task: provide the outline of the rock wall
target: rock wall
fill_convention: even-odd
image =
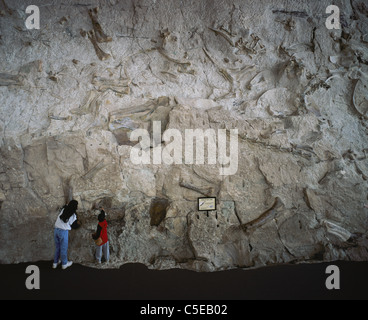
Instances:
[[[0,263],[11,263],[53,259],[53,226],[59,209],[71,197],[79,201],[78,217],[84,225],[78,230],[70,232],[69,259],[92,266],[94,245],[90,235],[96,229],[98,209],[102,205],[108,213],[111,260],[107,267],[116,267],[129,262],[141,262],[152,268],[185,268],[200,271],[212,271],[241,267],[256,267],[273,264],[341,260],[367,260],[367,210],[362,207],[367,200],[368,66],[368,6],[361,0],[333,1],[340,9],[341,29],[332,31],[326,28],[326,9],[330,1],[285,1],[225,0],[175,1],[151,0],[25,1],[3,1],[0,5],[0,132]],[[154,134],[155,127],[163,133],[169,129],[183,137],[188,129],[226,133],[227,149],[220,145],[220,135],[216,136],[216,162],[210,162],[210,150],[204,152],[204,164],[186,162],[184,141],[168,155],[183,163],[154,162],[154,153],[170,146],[170,141]],[[138,142],[131,139],[131,133],[144,128],[151,136],[144,150],[149,153],[148,164],[133,164],[131,153]],[[221,175],[220,153],[231,154],[230,137],[237,138],[237,164],[235,173]],[[32,3],[40,8],[40,29],[27,30],[25,8]],[[198,212],[197,199],[204,196],[217,197],[217,211]]]

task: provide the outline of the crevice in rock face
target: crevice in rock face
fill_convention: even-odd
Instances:
[[[112,207],[112,203],[113,199],[112,197],[108,197],[104,198],[100,200],[93,205],[93,207],[97,209],[100,208],[110,208]]]
[[[275,223],[277,231],[277,234],[280,242],[283,246],[288,254],[290,254],[293,258],[297,259],[297,258],[290,250],[286,245],[282,239],[280,232],[279,225],[278,227],[277,221],[275,218]],[[300,224],[300,221],[299,222]]]
[[[151,202],[151,203],[149,211],[150,219],[151,217],[150,224],[152,226],[159,226],[162,221],[166,218],[167,210],[167,209],[169,205],[169,200],[162,198],[154,198]]]
[[[236,203],[234,200],[234,212],[236,216],[240,226],[242,226],[242,222],[239,215],[237,211]]]
[[[308,194],[308,190],[309,189],[305,188],[303,190],[303,199],[307,206],[307,207],[313,211],[314,211],[314,210],[310,202]]]
[[[196,259],[197,257],[197,253],[191,239],[190,234],[190,230],[191,226],[189,217],[191,213],[190,211],[186,216],[186,237],[190,248],[192,252],[194,258]],[[197,218],[199,219],[199,217],[197,214]]]
[[[187,223],[186,224],[186,239],[188,243],[190,249],[193,255],[193,258],[188,259],[188,261],[202,261],[206,262],[210,261],[207,258],[199,256],[197,251],[194,245],[190,235],[192,225],[190,222],[190,215],[194,212],[189,212],[186,216]],[[197,219],[199,219],[199,215],[197,215]]]
[[[268,186],[270,189],[271,187],[272,189],[273,185],[268,179],[266,175],[262,170],[260,164],[260,162],[258,158],[255,158],[255,162],[257,165],[256,167],[263,177],[265,182]]]
[[[73,187],[71,185],[71,177],[67,178],[69,179],[65,179],[65,181],[62,181],[63,192],[64,194],[64,199],[65,203],[69,203],[70,200],[71,202],[73,195]]]

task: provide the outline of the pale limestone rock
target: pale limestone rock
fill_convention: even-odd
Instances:
[[[21,21],[8,13],[0,19],[0,55],[3,68],[0,72],[0,219],[0,264],[53,259],[53,226],[60,208],[72,197],[79,201],[78,215],[83,227],[70,233],[69,259],[93,267],[95,245],[90,235],[96,230],[98,207],[104,207],[108,215],[111,262],[97,267],[119,267],[124,263],[139,262],[156,269],[183,268],[199,271],[212,271],[287,263],[330,261],[338,259],[358,261],[368,259],[368,212],[362,205],[367,202],[368,173],[367,158],[367,89],[368,61],[366,4],[360,0],[338,2],[342,21],[342,30],[328,30],[325,25],[325,10],[331,1],[257,1],[253,0],[195,1],[190,6],[177,1],[108,2],[89,1],[91,8],[99,6],[97,18],[110,42],[98,43],[99,49],[80,33],[81,29],[87,32],[93,28],[89,16],[76,8],[80,3],[68,0],[60,6],[49,3],[43,12],[41,30],[19,30]],[[152,134],[157,127],[162,133],[169,129],[176,129],[184,139],[187,129],[215,130],[217,143],[219,130],[238,130],[238,166],[235,175],[220,176],[219,148],[215,164],[209,164],[207,150],[204,164],[186,163],[184,140],[180,164],[154,163],[154,153],[169,146],[170,142]],[[130,140],[135,129],[145,129],[150,138],[143,147],[150,152],[149,164],[133,164],[131,150],[140,142]],[[217,211],[198,213],[197,198],[205,196],[217,197]],[[27,4],[24,0],[7,5],[23,12]],[[61,16],[69,18],[60,24]],[[97,54],[109,58],[100,60]]]

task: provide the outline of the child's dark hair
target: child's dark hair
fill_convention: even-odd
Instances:
[[[99,222],[103,222],[105,219],[105,214],[104,210],[101,210],[101,212],[98,216],[98,220]]]

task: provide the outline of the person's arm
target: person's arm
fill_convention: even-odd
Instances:
[[[72,229],[77,229],[81,226],[81,222],[78,219],[76,215],[77,214],[73,214],[71,218],[68,220],[70,221],[68,221]]]
[[[368,204],[365,204],[364,207],[368,209]]]
[[[99,224],[97,227],[96,233],[92,234],[92,238],[95,240],[97,240],[100,236],[102,229],[102,228]]]
[[[71,228],[74,229],[78,229],[82,224],[78,219],[76,220],[71,224]]]

